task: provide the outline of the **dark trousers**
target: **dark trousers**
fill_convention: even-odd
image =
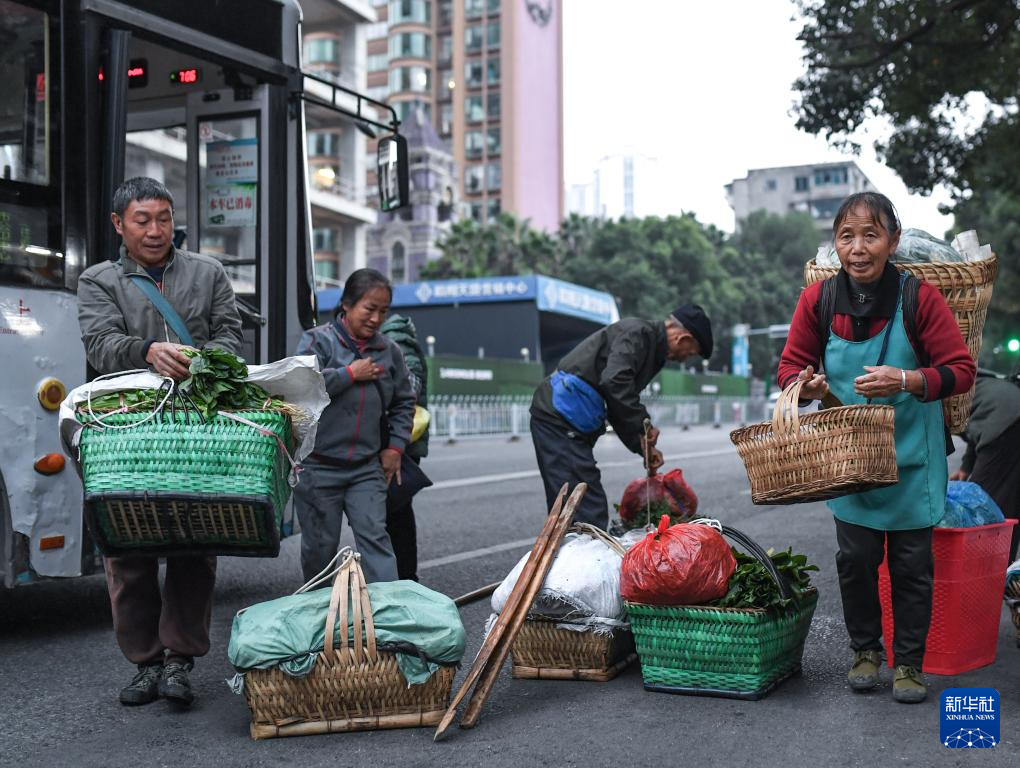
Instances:
[[[418,581],[417,570],[417,551],[416,522],[412,503],[410,502],[403,507],[391,510],[387,507],[386,520],[386,530],[389,535],[397,564],[398,579],[402,579]]]
[[[898,531],[880,531],[844,522],[836,519],[838,549],[836,560],[845,620],[852,650],[882,650],[882,613],[878,591],[878,569],[885,553],[884,545],[888,544],[888,562],[891,584],[894,631],[892,646],[896,664],[921,668],[931,616],[933,575],[932,528]]]
[[[126,658],[133,663],[140,664],[162,660],[164,655],[188,659],[207,654],[210,645],[209,634],[217,561],[215,556],[179,556],[166,558],[166,571],[162,594],[158,579],[158,557],[121,557],[103,559],[111,601],[115,636]]]
[[[547,499],[547,510],[551,508],[563,484],[568,483],[570,493],[576,484],[583,482],[587,484],[587,492],[575,512],[574,520],[591,524],[605,530],[609,522],[607,498],[601,483],[601,475],[593,456],[594,439],[554,423],[531,418],[531,431],[537,460]]]
[[[1020,519],[1020,422],[1016,422],[991,443],[978,449],[975,455],[975,462],[969,480],[978,484],[994,499],[1007,519]],[[1020,536],[1020,523],[1013,528],[1009,562],[1016,560]]]

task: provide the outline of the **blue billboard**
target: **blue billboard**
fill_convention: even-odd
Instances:
[[[394,285],[393,309],[468,303],[534,302],[538,310],[574,317],[608,325],[621,319],[615,299],[610,294],[545,276],[528,275],[524,276],[426,281]],[[317,292],[320,311],[329,311],[336,306],[341,292],[338,287]]]

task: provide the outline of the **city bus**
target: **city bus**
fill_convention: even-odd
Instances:
[[[302,10],[297,0],[0,0],[0,357],[0,584],[10,587],[45,577],[70,577],[90,573],[99,565],[82,516],[82,487],[74,467],[61,456],[56,413],[66,392],[89,378],[77,321],[76,284],[82,269],[116,256],[119,242],[109,217],[112,194],[123,179],[143,175],[161,179],[175,197],[175,244],[220,257],[232,281],[243,322],[243,355],[249,363],[263,363],[292,354],[302,330],[315,324],[316,313],[305,139],[306,106],[384,133],[379,145],[380,208],[398,208],[407,197],[406,152],[395,111],[389,123],[376,122],[385,105],[300,70]]]

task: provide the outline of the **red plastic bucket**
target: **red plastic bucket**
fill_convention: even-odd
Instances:
[[[955,675],[991,664],[995,661],[1008,556],[1014,519],[1002,523],[971,528],[935,528],[933,534],[934,577],[932,615],[922,670],[928,674]],[[882,622],[888,663],[891,668],[896,663],[892,652],[893,624],[890,577],[884,560],[879,569],[879,594],[882,607]]]

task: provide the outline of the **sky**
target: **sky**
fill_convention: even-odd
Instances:
[[[870,145],[857,158],[830,148],[823,138],[804,133],[795,128],[793,82],[803,71],[801,45],[796,38],[802,25],[791,19],[797,11],[791,0],[560,0],[563,16],[563,44],[565,184],[589,183],[600,158],[612,154],[632,152],[656,158],[663,182],[658,193],[665,207],[657,214],[694,212],[699,220],[732,232],[735,220],[723,187],[752,169],[854,159],[876,187],[896,204],[904,227],[917,227],[942,237],[953,219],[938,213],[938,204],[950,199],[943,189],[928,197],[910,195],[897,175],[878,161]],[[867,127],[872,136],[880,136],[886,127],[878,122]]]

